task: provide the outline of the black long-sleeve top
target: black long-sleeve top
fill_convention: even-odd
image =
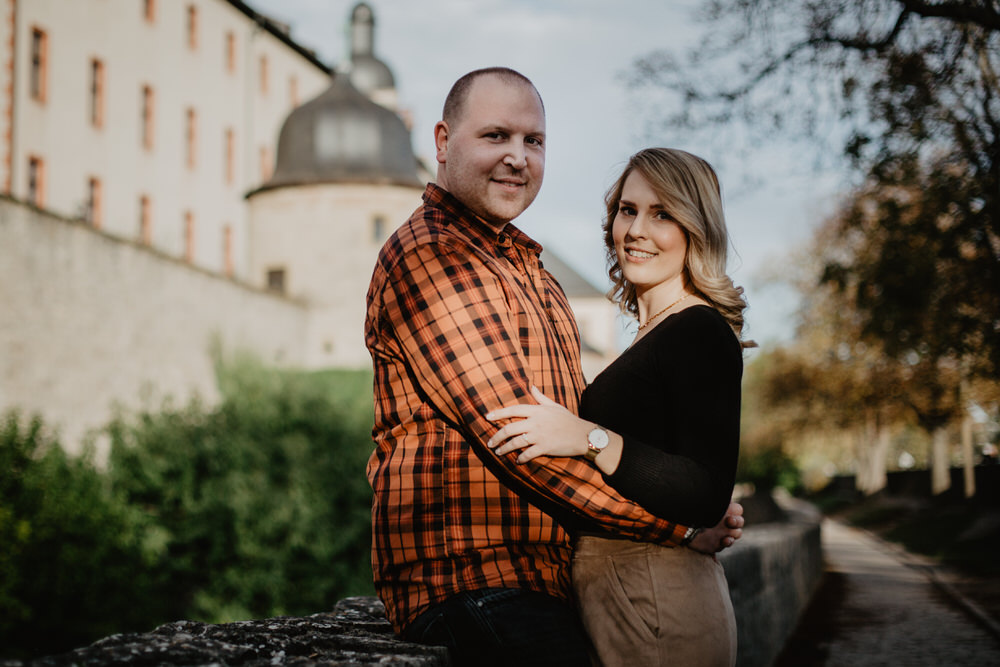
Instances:
[[[742,369],[742,346],[723,317],[713,307],[697,305],[670,315],[607,367],[583,392],[579,415],[623,436],[622,460],[614,473],[604,479],[620,493],[658,516],[692,526],[713,526],[722,518],[732,496],[738,453]]]

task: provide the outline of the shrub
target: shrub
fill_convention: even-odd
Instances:
[[[801,474],[794,460],[787,455],[780,446],[770,446],[766,447],[745,448],[741,450],[736,477],[738,483],[744,482],[753,484],[756,490],[766,492],[781,487],[792,493],[799,493],[802,488]]]
[[[89,455],[69,458],[37,417],[26,422],[13,412],[0,423],[0,658],[26,658],[63,652],[116,632],[147,631],[162,623],[182,619],[216,622],[289,614],[302,615],[328,610],[343,596],[373,593],[370,559],[370,491],[364,469],[371,450],[371,372],[309,372],[273,371],[247,359],[219,368],[220,403],[212,408],[195,399],[181,409],[171,406],[117,418],[106,429],[112,446],[106,470],[97,468]]]
[[[373,592],[370,562],[370,488],[363,472],[371,447],[371,374],[362,372],[305,373],[271,370],[245,360],[220,372],[221,404],[208,411],[196,401],[182,409],[169,409],[113,424],[110,469],[113,485],[127,504],[142,508],[144,515],[143,544],[157,551],[157,570],[164,574],[173,592],[169,611],[174,617],[215,622],[289,614],[302,615],[330,609],[339,597]]]
[[[5,414],[0,429],[0,643],[4,657],[27,657],[67,650],[112,632],[140,629],[155,615],[156,593],[144,569],[141,545],[133,537],[133,514],[114,500],[106,479],[94,466],[90,457],[69,458],[54,438],[47,434],[38,416],[26,421],[16,411]]]

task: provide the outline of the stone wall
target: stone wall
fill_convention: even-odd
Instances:
[[[441,666],[450,664],[443,649],[412,644],[396,640],[379,601],[367,596],[341,600],[332,612],[301,618],[280,618],[215,625],[183,621],[164,625],[150,633],[114,635],[83,649],[26,663],[0,661],[0,667],[67,667],[77,665],[219,664],[257,666],[288,664],[320,664],[335,666],[378,664]],[[762,667],[771,665],[781,651],[818,584],[822,571],[819,515],[807,510],[790,510],[791,521],[759,525],[748,529],[736,546],[724,552],[721,558],[729,580],[739,631],[738,667]]]
[[[238,665],[248,667],[265,667],[277,665],[324,665],[331,667],[384,664],[430,667],[449,665],[446,649],[407,643],[395,639],[380,602],[373,598],[360,597],[341,600],[331,613],[322,613],[306,617],[283,617],[218,625],[181,621],[164,625],[149,633],[112,635],[88,647],[64,654],[39,659],[26,663],[0,660],[0,667],[66,667],[82,665]]]
[[[47,214],[6,198],[0,198],[0,412],[16,407],[27,413],[40,413],[48,424],[60,428],[63,445],[73,452],[88,429],[105,425],[115,404],[134,409],[169,396],[182,403],[195,393],[210,401],[215,398],[216,384],[209,348],[216,339],[226,351],[251,350],[267,363],[299,365],[306,335],[307,314],[302,304],[194,267],[182,261],[77,222]]]
[[[820,534],[821,516],[811,506],[797,505],[790,508],[785,506],[789,521],[756,525],[752,523],[737,544],[719,555],[728,579],[738,627],[738,667],[764,667],[773,663],[796,627],[799,617],[808,604],[822,577],[823,561]]]

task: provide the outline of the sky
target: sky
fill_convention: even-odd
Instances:
[[[749,304],[746,335],[763,344],[789,341],[794,335],[794,313],[798,300],[793,291],[764,278],[778,274],[796,248],[807,242],[816,226],[833,212],[843,176],[802,169],[801,146],[772,146],[743,161],[727,160],[718,146],[691,145],[680,132],[661,131],[651,136],[646,119],[657,112],[624,85],[624,75],[636,57],[662,48],[679,52],[696,47],[705,27],[692,21],[697,0],[634,0],[624,3],[596,0],[367,0],[375,15],[375,55],[389,66],[395,77],[400,108],[411,113],[413,151],[434,169],[433,125],[439,120],[442,103],[453,82],[469,70],[496,65],[511,67],[530,77],[543,97],[547,118],[546,172],[540,195],[514,223],[563,259],[602,291],[608,287],[600,229],[604,194],[633,152],[652,145],[677,147],[699,155],[717,167],[723,187],[724,204],[732,245],[729,273],[745,289]],[[245,0],[254,9],[291,26],[291,37],[333,68],[349,59],[347,24],[357,0]]]

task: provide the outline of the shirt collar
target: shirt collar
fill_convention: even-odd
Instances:
[[[440,209],[446,214],[446,219],[449,223],[455,221],[460,223],[463,233],[473,239],[473,243],[477,245],[481,244],[496,247],[502,251],[512,246],[519,246],[538,255],[543,247],[523,232],[512,223],[507,223],[502,230],[498,230],[484,221],[448,191],[434,183],[428,183],[422,198],[427,205]]]

